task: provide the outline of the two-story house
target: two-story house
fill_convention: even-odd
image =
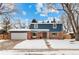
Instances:
[[[51,20],[51,23],[47,22],[48,23],[40,23],[36,22],[36,21],[31,23],[30,26],[31,31],[28,32],[27,37],[29,39],[62,39],[63,37],[63,25],[58,23],[56,23],[55,18],[52,22]]]

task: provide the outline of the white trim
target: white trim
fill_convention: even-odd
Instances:
[[[29,29],[10,29],[9,32],[12,31],[32,31]]]
[[[34,28],[37,29],[38,28],[38,24],[34,24]]]
[[[1,30],[4,28],[0,27],[0,31]]]
[[[48,29],[10,29],[9,32],[14,31],[39,31],[37,32],[42,31],[43,31],[46,32],[44,31],[48,32],[50,30]]]
[[[40,32],[41,31],[48,32],[50,30],[48,29],[31,29],[31,31],[36,31]]]

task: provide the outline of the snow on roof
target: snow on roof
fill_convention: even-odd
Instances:
[[[32,31],[29,29],[11,29],[8,31]]]
[[[0,27],[0,30],[4,28]]]
[[[67,32],[70,33],[75,33],[73,31],[71,32]]]
[[[0,43],[8,41],[9,40],[0,40]]]
[[[41,31],[45,31],[43,32],[48,31],[50,30],[48,29],[31,29],[31,31],[39,31],[37,32]]]
[[[73,33],[75,32],[67,32],[69,33],[65,33],[68,34]]]
[[[49,29],[10,29],[9,32],[14,31],[49,31]]]

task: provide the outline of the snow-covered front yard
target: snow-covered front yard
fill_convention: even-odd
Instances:
[[[0,55],[77,55],[75,54],[79,55],[79,42],[74,40],[73,38],[73,40],[69,39],[70,40],[66,39],[68,40],[47,40],[47,41],[50,45],[52,48],[51,50],[48,48],[45,42],[45,40],[26,40],[21,42],[17,44],[16,43],[14,47],[12,48],[14,49],[8,50],[0,50]],[[4,42],[6,41],[1,41]]]
[[[68,40],[49,40],[51,46],[55,49],[79,49],[79,42],[78,41]],[[72,41],[73,41],[73,42],[72,43]]]
[[[47,40],[47,41],[52,48],[55,49],[79,49],[79,42],[78,41],[70,40]],[[22,42],[16,45],[15,45],[13,49],[49,49],[46,45],[45,41],[43,40],[26,40]],[[72,43],[72,41],[73,41],[73,42]]]

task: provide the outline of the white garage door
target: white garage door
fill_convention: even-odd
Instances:
[[[19,40],[27,39],[27,33],[11,33],[11,39],[16,40],[18,39]]]

